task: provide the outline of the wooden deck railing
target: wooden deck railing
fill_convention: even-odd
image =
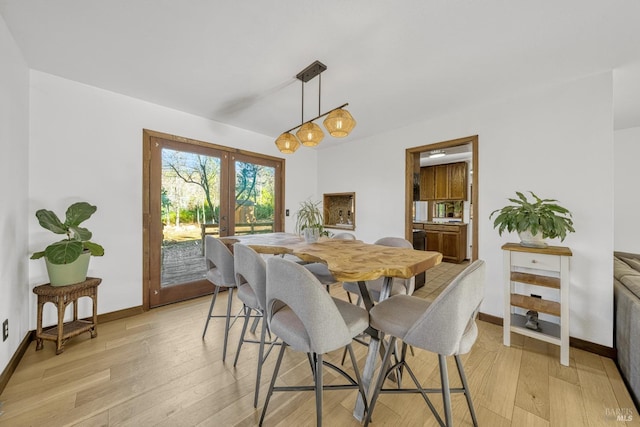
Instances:
[[[235,223],[235,234],[240,235],[269,233],[274,232],[274,222],[253,222],[251,223]],[[219,223],[203,223],[201,226],[201,231],[202,253],[204,255],[205,236],[210,235],[219,236],[220,234]]]

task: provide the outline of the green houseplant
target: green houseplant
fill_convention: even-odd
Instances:
[[[46,247],[43,251],[35,252],[30,259],[39,259],[44,257],[52,286],[60,286],[85,281],[87,272],[90,256],[103,256],[104,248],[100,245],[90,241],[92,234],[87,228],[79,227],[81,223],[90,218],[98,208],[86,202],[77,202],[68,207],[63,223],[54,212],[42,208],[36,212],[36,217],[42,227],[56,234],[66,235],[66,239],[55,242]]]
[[[529,191],[534,200],[530,201],[522,192],[516,192],[517,198],[508,198],[513,204],[494,211],[490,214],[490,218],[497,214],[493,226],[498,229],[500,236],[505,230],[518,233],[521,239],[521,244],[525,246],[543,247],[547,245],[541,239],[550,238],[559,238],[563,242],[568,232],[575,232],[573,226],[572,215],[569,210],[559,205],[555,199],[540,199],[534,192]]]
[[[300,235],[303,235],[306,241],[311,243],[317,241],[320,236],[327,236],[330,234],[324,229],[323,222],[323,215],[319,207],[320,203],[308,200],[300,203],[300,207],[296,213],[296,219],[295,232]]]

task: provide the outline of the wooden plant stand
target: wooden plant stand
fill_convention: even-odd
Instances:
[[[53,286],[46,284],[35,287],[32,291],[37,295],[38,309],[37,313],[36,346],[36,351],[43,349],[43,340],[56,341],[56,355],[64,352],[64,345],[68,339],[89,331],[92,339],[97,336],[97,288],[102,279],[88,277],[84,282],[65,286]],[[43,307],[46,302],[50,302],[56,305],[58,313],[58,324],[45,330],[42,328]],[[81,297],[90,297],[93,302],[93,312],[91,320],[78,320],[77,300]],[[73,303],[73,320],[65,323],[64,318],[65,310],[69,303]]]

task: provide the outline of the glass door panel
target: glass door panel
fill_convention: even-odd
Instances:
[[[161,191],[163,227],[161,287],[172,286],[203,279],[205,274],[204,249],[204,235],[209,234],[219,237],[220,233],[219,217],[220,211],[220,158],[216,157],[164,148],[162,152],[162,184]]]
[[[268,233],[274,232],[275,210],[275,167],[265,166],[253,163],[235,160],[234,164],[235,174],[235,198],[234,221],[234,234],[239,235],[245,234]]]
[[[228,208],[224,189],[228,167],[225,162],[229,155],[218,150],[171,140],[158,139],[152,140],[150,192],[151,223],[150,228],[150,306],[157,306],[211,293],[213,285],[205,279],[204,240],[205,235],[225,236],[226,224],[221,220]]]

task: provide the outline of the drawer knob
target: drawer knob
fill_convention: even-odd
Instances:
[[[534,259],[530,262],[534,264],[538,262]]]

